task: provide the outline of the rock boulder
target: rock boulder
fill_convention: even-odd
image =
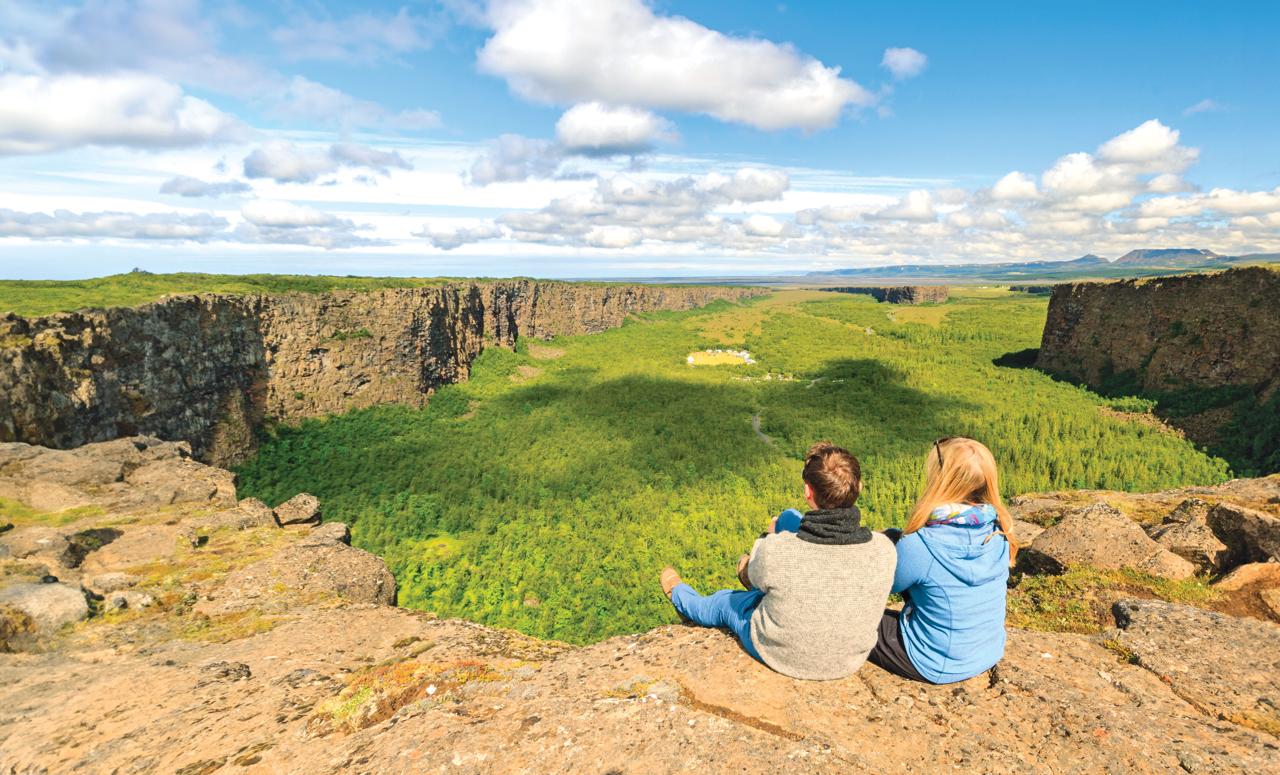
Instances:
[[[76,587],[59,583],[20,583],[0,589],[0,606],[8,606],[22,612],[34,623],[37,633],[43,635],[52,634],[65,625],[85,619],[88,615],[88,606],[83,593]]]
[[[312,542],[300,541],[263,560],[228,575],[222,585],[197,605],[196,610],[208,616],[257,608],[270,611],[312,597],[321,598],[336,596],[352,602],[395,604],[396,582],[381,559],[370,553],[334,541]]]
[[[307,493],[300,493],[275,508],[274,513],[278,523],[282,526],[302,524],[318,524],[321,520],[321,505],[319,499]]]
[[[1132,568],[1165,578],[1182,579],[1192,577],[1197,569],[1194,565],[1151,540],[1138,525],[1110,506],[1099,503],[1068,513],[1056,524],[1048,528],[1035,539],[1031,546],[1019,553],[1019,564],[1030,571],[1058,573],[1073,565],[1086,565],[1106,569]]]
[[[1230,555],[1228,547],[1216,536],[1207,523],[1207,515],[1213,506],[1202,499],[1189,499],[1178,506],[1166,519],[1165,523],[1151,530],[1150,537],[1163,547],[1194,564],[1201,573],[1215,572],[1223,568]]]
[[[1253,562],[1280,561],[1280,518],[1260,511],[1230,504],[1220,503],[1207,513],[1207,523],[1217,537],[1226,544],[1230,552],[1229,565]]]
[[[1280,587],[1280,563],[1270,563],[1250,563],[1239,566],[1216,582],[1213,586],[1222,591],[1232,592],[1254,585]]]
[[[76,560],[70,543],[65,535],[56,529],[45,526],[31,526],[16,529],[0,535],[0,543],[7,548],[10,556],[16,559],[32,557],[45,560],[61,566],[72,566]]]
[[[349,528],[345,523],[337,522],[328,522],[317,526],[301,541],[306,544],[319,543],[333,543],[350,544],[351,537]]]

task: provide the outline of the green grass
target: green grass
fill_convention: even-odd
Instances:
[[[994,292],[954,299],[937,323],[893,322],[884,305],[863,297],[801,291],[691,312],[647,314],[607,333],[555,340],[560,358],[536,360],[525,350],[488,349],[475,364],[470,382],[441,388],[424,410],[388,405],[274,430],[257,458],[240,468],[241,493],[277,503],[303,490],[321,497],[327,518],[350,522],[356,544],[384,556],[398,579],[402,604],[580,644],[676,620],[656,581],[659,569],[671,562],[701,591],[735,586],[734,562],[780,509],[803,506],[799,475],[803,451],[816,439],[831,439],[859,455],[868,479],[860,505],[873,528],[900,524],[920,486],[922,462],[935,438],[967,434],[989,443],[1001,463],[1006,494],[1076,488],[1146,491],[1225,480],[1229,466],[1160,428],[1105,412],[1103,398],[1032,370],[997,367],[994,358],[1037,345],[1047,311],[1045,298]],[[691,370],[688,353],[725,346],[750,351],[757,364]],[[751,429],[756,414],[769,444]]]
[[[54,513],[37,511],[17,501],[0,497],[0,525],[12,524],[16,527],[39,525],[58,527],[72,523],[83,518],[101,515],[104,511],[103,507],[93,505],[77,507]]]
[[[1061,632],[1097,633],[1112,625],[1111,605],[1119,599],[1137,597],[1194,605],[1203,605],[1211,601],[1219,594],[1201,577],[1183,580],[1164,579],[1130,569],[1104,570],[1086,567],[1074,567],[1060,575],[1025,575],[1008,594],[1008,624],[1034,630]]]
[[[143,272],[133,272],[99,278],[66,281],[44,280],[0,280],[0,313],[11,312],[26,316],[36,316],[77,309],[137,305],[158,300],[168,295],[202,293],[278,294],[290,292],[322,292],[334,290],[373,290],[385,288],[418,287],[439,284],[447,280],[434,278],[345,277],[261,274],[257,275],[222,275],[195,273],[154,274]]]
[[[135,270],[129,273],[82,280],[0,280],[0,315],[9,312],[30,317],[80,309],[138,305],[159,300],[166,296],[201,293],[253,294],[280,294],[292,292],[318,293],[337,290],[369,291],[390,288],[425,287],[461,280],[457,278],[416,278],[262,274],[250,275],[227,275],[196,273],[154,274]],[[577,285],[616,285],[620,283],[573,283]],[[360,337],[358,331],[348,333]],[[462,278],[467,281],[479,278]]]

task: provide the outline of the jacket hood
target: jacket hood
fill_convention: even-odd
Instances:
[[[1008,573],[1009,547],[1007,539],[998,533],[998,516],[994,508],[987,503],[953,511],[948,522],[925,526],[918,531],[921,541],[936,561],[962,582],[970,586],[982,585],[1003,577]]]

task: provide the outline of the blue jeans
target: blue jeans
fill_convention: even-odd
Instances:
[[[764,596],[760,590],[720,590],[709,596],[702,596],[686,583],[681,583],[673,589],[671,599],[677,612],[699,626],[728,628],[738,639],[744,649],[751,657],[763,663],[751,640],[750,633],[750,621],[752,614]]]

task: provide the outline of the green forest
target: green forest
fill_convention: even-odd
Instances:
[[[356,545],[385,556],[400,584],[400,604],[580,644],[676,620],[656,581],[659,568],[670,562],[700,591],[733,585],[735,561],[780,509],[802,506],[800,455],[815,439],[831,439],[862,459],[867,484],[860,505],[873,528],[900,525],[920,485],[923,459],[936,437],[965,434],[987,442],[1002,465],[1005,495],[1068,488],[1108,488],[1138,491],[1223,481],[1229,466],[1154,423],[1088,391],[1031,370],[996,366],[994,359],[1038,345],[1047,300],[1002,289],[962,289],[947,304],[900,308],[858,296],[795,291],[683,313],[647,313],[610,332],[486,350],[474,365],[471,381],[439,389],[425,409],[383,406],[269,431],[258,457],[240,468],[241,492],[275,504],[303,490],[322,498],[326,519],[350,522]],[[692,366],[685,361],[691,352],[720,348],[749,350],[755,364]]]

